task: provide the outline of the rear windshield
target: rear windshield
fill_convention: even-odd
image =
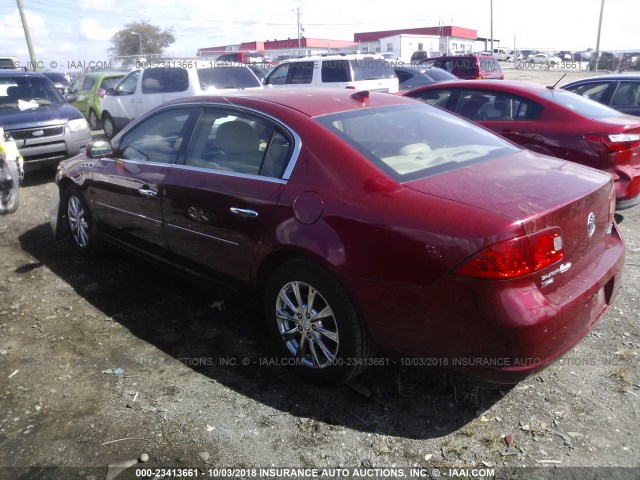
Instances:
[[[574,93],[563,90],[553,89],[546,89],[539,95],[546,99],[561,106],[569,109],[580,115],[593,119],[611,117],[623,115],[620,111],[615,110],[589,99]]]
[[[378,59],[360,59],[358,60],[351,60],[351,64],[353,71],[354,81],[381,79],[391,79],[396,78],[395,72],[392,67],[392,63],[388,60]]]
[[[58,105],[65,102],[63,98],[59,92],[49,80],[44,77],[21,77],[23,76],[12,77],[2,76],[0,79],[0,111],[8,111],[14,108],[18,108],[21,110],[29,110],[40,106],[51,105]]]
[[[64,83],[68,83],[68,81],[64,75],[60,73],[52,72],[46,72],[44,75],[48,78],[53,82]]]
[[[340,113],[317,117],[316,121],[347,142],[392,178],[400,182],[406,182],[459,168],[470,164],[495,158],[520,151],[517,147],[492,133],[445,111],[426,105],[402,105],[398,106],[365,109]]]
[[[450,73],[439,68],[426,68],[421,71],[432,80],[435,81],[440,81],[457,80],[458,78],[454,75]]]
[[[212,89],[238,89],[258,87],[262,85],[248,67],[217,67],[215,68],[206,68],[198,69],[198,79],[203,90]]]

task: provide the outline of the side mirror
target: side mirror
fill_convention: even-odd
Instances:
[[[89,143],[86,147],[86,156],[89,158],[97,159],[105,157],[111,157],[114,152],[111,142],[107,140],[97,140]]]
[[[70,103],[77,101],[77,95],[73,93],[67,93],[65,96],[67,102]]]

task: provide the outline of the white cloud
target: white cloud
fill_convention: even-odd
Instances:
[[[103,41],[111,39],[117,30],[116,28],[106,28],[103,23],[91,18],[83,18],[80,22],[80,31],[85,40],[96,40]]]

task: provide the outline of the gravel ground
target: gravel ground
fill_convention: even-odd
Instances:
[[[200,290],[174,276],[131,257],[117,253],[95,260],[79,259],[65,242],[53,242],[47,222],[48,205],[55,188],[51,171],[31,173],[22,190],[22,203],[16,215],[0,218],[0,468],[0,478],[104,478],[115,473],[114,463],[143,458],[136,467],[199,467],[200,476],[216,476],[208,468],[227,467],[372,468],[391,467],[439,467],[443,476],[455,476],[456,468],[496,469],[495,478],[533,478],[563,474],[567,478],[640,478],[640,402],[638,306],[640,302],[640,206],[624,212],[620,227],[628,245],[623,289],[597,328],[561,361],[514,387],[483,383],[431,368],[394,365],[371,368],[349,385],[321,388],[302,383],[285,369],[264,362],[269,356],[259,315],[212,292]],[[505,70],[508,78],[554,84],[558,72]],[[131,467],[117,478],[139,478],[143,473]],[[422,478],[436,478],[436,472],[425,470]],[[70,470],[33,469],[50,466],[66,467]],[[545,467],[532,472],[521,467]],[[586,471],[561,467],[589,467]],[[601,467],[635,467],[610,470]]]

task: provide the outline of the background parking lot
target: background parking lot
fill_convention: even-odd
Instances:
[[[264,339],[260,315],[213,292],[203,290],[120,252],[90,261],[77,257],[67,243],[54,243],[47,220],[47,208],[55,189],[51,170],[29,174],[22,191],[22,203],[16,215],[0,218],[0,465],[6,467],[73,466],[73,478],[101,478],[109,463],[149,456],[145,467],[227,466],[244,467],[387,467],[391,466],[498,467],[640,467],[640,438],[636,432],[640,419],[640,332],[636,310],[640,302],[640,207],[620,212],[625,220],[619,225],[627,244],[624,282],[616,302],[592,333],[564,358],[541,373],[511,387],[478,382],[425,366],[405,366],[399,359],[371,368],[349,385],[321,388],[302,383],[289,370],[276,366]],[[564,72],[504,68],[507,79],[554,84]],[[567,83],[587,74],[570,71],[561,83]],[[0,477],[14,478],[19,470],[0,469]]]

